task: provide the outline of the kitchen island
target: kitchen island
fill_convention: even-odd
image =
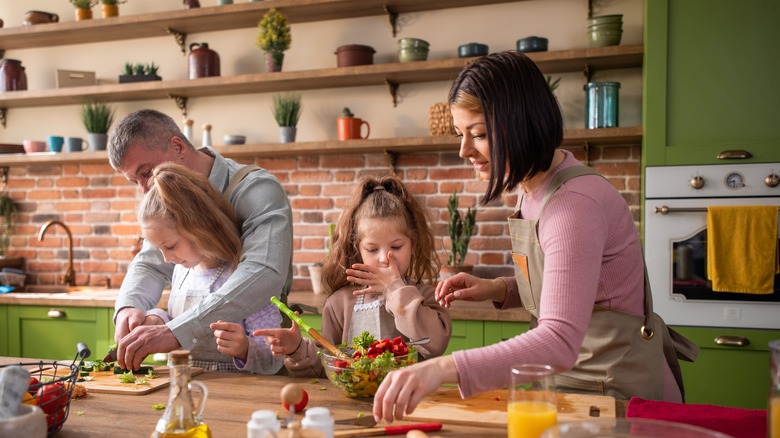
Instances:
[[[237,373],[204,372],[192,378],[205,384],[208,390],[203,420],[209,425],[214,438],[228,437],[233,438],[246,436],[246,424],[255,410],[268,409],[285,415],[280,403],[280,388],[289,383],[297,383],[310,394],[309,407],[327,407],[335,419],[355,418],[362,414],[371,416],[372,400],[351,399],[345,396],[326,379],[297,378],[282,376],[271,376]],[[163,412],[152,409],[152,404],[167,403],[169,392],[168,387],[143,395],[134,395],[94,393],[71,401],[69,415],[61,431],[54,436],[61,438],[77,437],[81,438],[122,436],[145,437],[150,435]],[[444,437],[506,437],[506,428],[493,428],[448,424],[444,424],[442,430],[432,434]],[[0,365],[32,361],[28,359],[0,357]],[[337,426],[337,430],[347,429],[347,426]],[[295,416],[299,421],[303,416],[299,414]],[[395,422],[401,424],[408,422]]]

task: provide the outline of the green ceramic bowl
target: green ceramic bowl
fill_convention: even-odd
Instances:
[[[588,18],[588,24],[591,25],[595,24],[612,23],[622,23],[622,14],[616,14],[612,15],[608,15],[598,16]]]
[[[596,48],[619,45],[622,35],[622,31],[592,31],[587,33],[588,37],[589,46],[592,48]]]
[[[420,49],[420,50],[424,49],[427,51],[429,47],[429,43],[424,40],[416,38],[403,38],[398,41],[398,45],[399,49]]]
[[[427,60],[428,54],[428,49],[409,49],[403,48],[398,50],[399,61],[403,63],[407,62],[422,61]]]

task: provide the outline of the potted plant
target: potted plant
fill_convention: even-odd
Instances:
[[[561,78],[559,77],[554,80],[553,80],[551,75],[546,75],[546,80],[550,90],[554,92],[558,87],[560,83]]]
[[[446,266],[442,266],[440,273],[442,279],[447,278],[459,272],[471,272],[472,266],[464,265],[472,233],[473,235],[476,213],[476,209],[468,208],[465,215],[461,215],[458,209],[459,203],[457,193],[453,192],[448,201],[448,209],[449,215],[448,228],[448,232],[450,239],[450,252]]]
[[[273,105],[272,110],[274,117],[280,128],[280,142],[286,143],[295,141],[296,132],[296,128],[301,112],[301,96],[294,93],[275,95],[273,98]]]
[[[126,62],[122,72],[118,77],[119,83],[123,83],[147,81],[158,81],[163,79],[156,74],[159,68],[154,62],[147,64],[136,63],[136,64]]]
[[[313,293],[318,295],[324,292],[322,281],[322,270],[323,264],[318,262],[309,267],[309,272]],[[336,224],[330,222],[328,230],[328,240],[327,251],[328,257],[331,253],[332,249],[333,236],[335,231]]]
[[[4,258],[8,249],[13,231],[13,218],[17,210],[15,205],[11,198],[3,194],[0,197],[0,258]]]
[[[81,113],[82,121],[88,133],[88,141],[91,151],[106,150],[107,140],[107,134],[114,118],[114,109],[107,104],[98,102],[88,102],[83,104]]]
[[[285,16],[278,12],[275,8],[271,8],[262,18],[258,24],[259,29],[259,33],[256,40],[256,45],[266,54],[266,66],[268,72],[277,72],[281,70],[284,55],[284,51],[290,48],[291,42],[291,31]]]
[[[338,140],[345,140],[367,138],[370,134],[370,125],[365,121],[360,118],[355,117],[348,107],[344,107],[342,111],[342,116],[337,119]],[[363,125],[367,125],[367,133],[365,137],[361,137],[361,129]]]
[[[92,19],[92,12],[91,8],[98,4],[98,0],[69,0],[71,4],[73,4],[75,8],[75,16],[77,21]]]
[[[101,5],[101,9],[103,18],[115,17],[119,15],[119,10],[118,5],[126,2],[128,0],[100,0]]]

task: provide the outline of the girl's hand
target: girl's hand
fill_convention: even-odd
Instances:
[[[210,328],[214,331],[218,351],[246,362],[247,358],[248,344],[248,339],[244,332],[243,327],[239,324],[220,321],[210,324]]]
[[[357,263],[352,265],[352,269],[348,269],[345,271],[347,275],[347,281],[364,287],[364,288],[353,292],[353,295],[383,294],[388,285],[397,280],[402,279],[402,275],[399,271],[395,257],[392,251],[387,252],[388,267],[370,265]]]
[[[251,334],[254,336],[265,336],[265,341],[270,346],[272,354],[276,356],[292,355],[298,349],[302,342],[302,337],[300,328],[293,320],[291,328],[265,329],[256,330]]]
[[[489,279],[482,279],[462,272],[440,282],[436,285],[435,296],[440,305],[449,308],[452,302],[456,300],[477,301],[491,300],[496,302],[503,303],[506,295],[506,285],[503,280],[497,279],[493,280]]]

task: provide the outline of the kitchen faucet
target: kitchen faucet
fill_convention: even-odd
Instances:
[[[71,232],[68,226],[67,226],[62,222],[58,220],[50,220],[41,227],[37,240],[42,241],[45,234],[48,228],[53,225],[59,225],[66,231],[68,239],[68,266],[63,279],[63,284],[70,286],[75,286],[75,272],[73,268],[73,240]]]

